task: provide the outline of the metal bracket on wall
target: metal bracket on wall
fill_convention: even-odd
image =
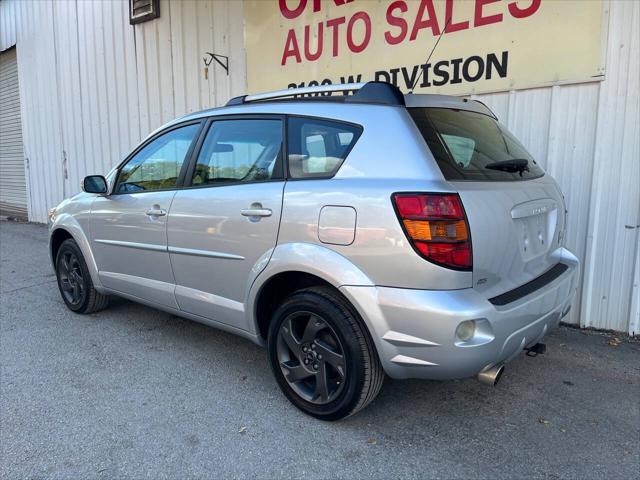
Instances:
[[[209,58],[203,56],[203,61],[205,65],[204,74],[205,72],[205,79],[208,79],[208,72],[209,66],[214,60],[225,70],[227,75],[229,75],[229,57],[224,55],[217,54],[209,52],[205,52]]]

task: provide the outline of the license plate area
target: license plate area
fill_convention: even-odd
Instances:
[[[519,237],[520,252],[524,263],[548,252],[554,237],[557,225],[558,214],[557,205],[555,201],[551,199],[544,199],[528,202],[515,206],[511,211],[511,215],[516,227]]]

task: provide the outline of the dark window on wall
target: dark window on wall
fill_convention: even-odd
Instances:
[[[160,0],[129,0],[130,14],[130,24],[132,25],[136,24],[157,18],[160,16]]]

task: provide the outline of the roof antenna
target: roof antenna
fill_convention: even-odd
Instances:
[[[440,34],[437,40],[426,61],[424,64],[428,64],[429,61],[434,52],[438,45],[442,37],[446,31],[448,27],[451,22],[453,15],[451,15],[447,21],[444,28]],[[424,71],[424,68],[421,68],[420,73],[416,79],[408,93],[412,94],[422,75]]]

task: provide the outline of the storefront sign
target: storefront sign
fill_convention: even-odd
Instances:
[[[336,83],[382,80],[396,84],[403,92],[465,94],[512,90],[564,83],[576,83],[603,79],[604,61],[601,44],[604,19],[602,2],[598,0],[252,0],[245,0],[248,88],[250,92]]]

